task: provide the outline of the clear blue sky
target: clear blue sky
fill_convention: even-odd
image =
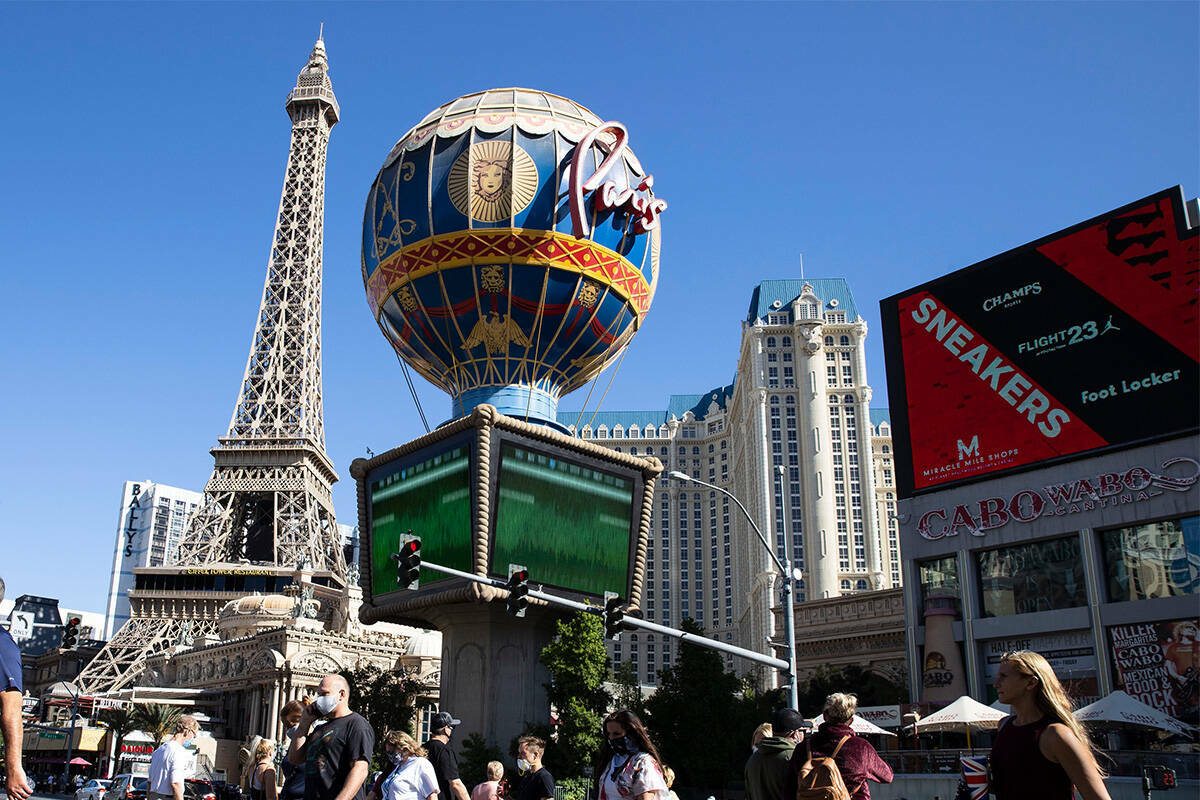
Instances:
[[[8,592],[57,596],[70,607],[102,611],[116,533],[121,482],[146,479],[201,490],[213,466],[208,450],[228,426],[253,329],[287,155],[289,127],[283,104],[322,22],[342,118],[329,148],[325,236],[324,389],[328,448],[343,480],[334,489],[339,520],[354,523],[355,501],[347,464],[369,447],[379,453],[422,432],[398,366],[367,310],[359,268],[360,225],[367,188],[392,144],[428,111],[460,94],[494,86],[523,85],[563,94],[630,128],[631,144],[671,207],[664,216],[663,271],[655,304],[607,394],[606,410],[665,408],[668,394],[700,392],[730,381],[751,289],[760,279],[798,277],[801,252],[809,277],[846,276],[870,326],[869,371],[877,406],[886,404],[876,302],[892,293],[1178,183],[1193,197],[1200,188],[1200,4],[1182,3],[741,4],[511,3],[6,4],[3,159],[0,169],[0,253],[4,290],[0,540]],[[423,404],[432,423],[449,415],[448,398],[422,383]],[[577,392],[562,407],[579,408],[584,394]]]

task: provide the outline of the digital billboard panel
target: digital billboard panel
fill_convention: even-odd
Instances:
[[[1200,419],[1195,400],[1200,389],[1200,318],[1198,314],[1197,227],[1189,227],[1182,188],[1176,187],[881,301],[898,486],[902,496],[999,472],[1015,470],[1197,429]]]
[[[389,557],[398,551],[401,538],[410,530],[421,538],[421,555],[423,560],[465,571],[472,569],[470,457],[473,440],[460,438],[433,455],[427,450],[416,452],[412,458],[391,463],[371,473],[367,479],[369,487],[369,540],[371,548],[372,587],[375,597],[398,591],[396,562]],[[421,570],[419,586],[423,587],[447,578],[430,570]]]
[[[579,455],[572,459],[545,447],[506,439],[500,443],[500,461],[491,549],[491,573],[505,577],[510,562],[528,567],[531,582],[599,597],[609,590],[627,598],[632,551],[635,500],[640,501],[640,485],[634,474],[621,475],[615,465],[607,469]]]

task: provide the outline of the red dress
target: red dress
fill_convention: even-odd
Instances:
[[[1073,786],[1064,769],[1044,756],[1039,747],[1040,736],[1054,720],[1050,717],[1045,717],[1033,723],[1018,726],[1012,718],[1001,724],[989,757],[990,791],[999,800],[1073,800]]]

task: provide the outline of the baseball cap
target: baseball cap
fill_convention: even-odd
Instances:
[[[461,724],[461,720],[455,718],[448,712],[442,711],[434,715],[431,722],[431,730],[439,730],[446,727],[456,726]]]
[[[797,730],[804,726],[806,719],[797,711],[790,708],[783,708],[774,712],[772,719],[772,723],[773,735],[778,736],[793,731]]]

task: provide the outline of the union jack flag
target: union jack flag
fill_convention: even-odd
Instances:
[[[961,760],[962,775],[970,791],[970,800],[988,800],[987,756],[963,756]]]

